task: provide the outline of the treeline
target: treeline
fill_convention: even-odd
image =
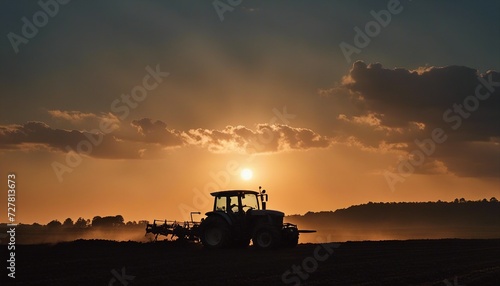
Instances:
[[[381,235],[385,239],[390,236],[399,239],[416,237],[421,238],[454,237],[467,238],[465,237],[484,238],[500,237],[500,202],[494,197],[489,200],[485,199],[477,201],[467,201],[463,198],[448,202],[422,202],[376,203],[370,202],[366,204],[352,206],[344,209],[339,209],[335,211],[309,212],[304,215],[295,215],[286,217],[288,221],[314,229],[333,233],[337,236],[347,233],[361,238],[368,233]]]
[[[308,212],[304,215],[293,215],[288,217],[290,219],[321,223],[327,223],[333,221],[354,224],[368,224],[372,223],[383,224],[395,224],[422,223],[426,225],[448,223],[448,224],[465,225],[470,224],[475,226],[482,225],[491,225],[497,222],[500,227],[500,202],[494,197],[489,200],[485,199],[476,201],[466,201],[464,198],[456,199],[452,202],[445,202],[441,201],[435,202],[380,202],[376,203],[370,202],[366,204],[356,205],[346,208],[334,211]]]
[[[58,220],[52,220],[46,225],[42,225],[38,223],[28,224],[18,224],[16,228],[16,241],[21,244],[56,243],[54,242],[71,241],[79,239],[98,239],[121,240],[147,241],[149,239],[145,235],[145,229],[148,222],[147,220],[125,222],[122,215],[114,216],[96,216],[91,220],[80,217],[75,222],[69,217],[62,222]],[[3,233],[9,228],[5,222],[0,225],[0,232]],[[0,244],[7,243],[0,238]]]
[[[140,225],[144,226],[149,222],[145,220],[137,221],[129,221],[125,223],[124,219],[122,215],[117,215],[115,216],[106,216],[102,217],[100,216],[96,216],[91,220],[80,217],[74,222],[70,217],[61,222],[58,220],[53,220],[46,225],[47,227],[52,228],[79,228],[77,229],[92,227],[112,227],[135,226]],[[36,223],[32,226],[42,226]]]

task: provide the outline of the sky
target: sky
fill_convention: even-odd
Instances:
[[[291,214],[332,210],[370,202],[428,201],[500,197],[500,3],[493,1],[224,1],[118,1],[45,0],[37,1],[2,1],[0,12],[0,97],[0,182],[6,186],[8,174],[16,174],[16,222],[45,224],[54,219],[122,215],[126,220],[189,219],[189,211],[210,211],[213,204],[210,192],[227,189],[266,189],[269,195],[268,208]],[[2,221],[7,221],[7,203],[1,203]],[[252,170],[252,178],[240,176],[243,169]]]

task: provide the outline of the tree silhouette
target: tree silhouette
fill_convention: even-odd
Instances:
[[[99,225],[102,218],[99,216],[95,216],[92,220],[92,226],[97,226]]]
[[[58,220],[54,220],[50,222],[47,225],[47,227],[51,228],[55,228],[60,227],[62,226],[61,222],[58,221]]]
[[[117,216],[107,216],[105,217],[95,216],[92,221],[92,226],[95,227],[111,227],[120,226],[124,225],[124,220],[123,216],[119,215],[115,215]]]
[[[74,222],[74,227],[79,228],[86,228],[88,224],[87,220],[83,219],[85,218],[80,217],[80,219],[79,217],[75,223]]]
[[[124,219],[122,215],[117,215],[113,218],[115,218],[115,224],[120,225],[124,225]]]
[[[67,218],[63,223],[62,225],[65,227],[72,227],[73,225],[73,220],[71,218]]]

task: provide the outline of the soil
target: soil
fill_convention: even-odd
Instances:
[[[145,243],[96,240],[80,240],[49,245],[16,245],[16,279],[6,277],[5,266],[2,271],[8,285],[14,281],[16,285],[297,285],[500,285],[500,239],[477,240],[457,239],[433,240],[378,241],[344,242],[336,244],[302,244],[290,249],[259,250],[252,247],[237,249],[207,250],[196,244],[185,244],[170,241]]]

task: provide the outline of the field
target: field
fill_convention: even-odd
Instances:
[[[228,249],[213,251],[206,250],[195,244],[181,244],[174,242],[141,243],[98,240],[80,240],[55,244],[21,245],[16,246],[16,285],[454,285],[497,285],[500,280],[500,239],[481,240],[441,239],[434,240],[376,241],[346,242],[335,244],[301,244],[292,249],[279,249],[268,251],[260,251],[251,247],[244,249]]]

